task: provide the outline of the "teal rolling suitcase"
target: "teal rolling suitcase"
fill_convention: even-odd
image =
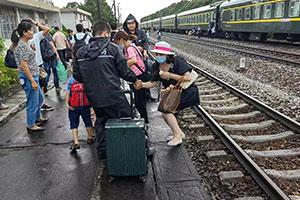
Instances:
[[[112,119],[108,120],[105,126],[106,132],[106,142],[107,162],[107,166],[108,176],[110,177],[110,181],[114,181],[114,177],[127,176],[139,176],[141,181],[145,181],[148,169],[148,162],[146,153],[147,149],[146,145],[145,124],[143,119],[130,119]],[[131,98],[131,102],[133,102],[133,98]]]

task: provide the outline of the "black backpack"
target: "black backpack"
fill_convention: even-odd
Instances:
[[[52,48],[48,39],[47,38],[43,38],[40,43],[41,54],[42,56],[43,61],[48,61],[52,59],[55,55],[55,53]]]
[[[76,35],[74,35],[75,43],[73,49],[74,56],[76,59],[76,54],[79,49],[83,46],[86,45],[85,42],[86,39],[88,35],[86,33],[83,38],[80,40],[77,39]]]
[[[8,49],[6,53],[5,60],[5,66],[9,68],[17,69],[18,67],[15,60],[14,53],[12,49]]]

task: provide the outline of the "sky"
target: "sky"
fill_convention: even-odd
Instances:
[[[132,14],[139,20],[143,17],[153,13],[172,4],[172,3],[182,1],[180,0],[116,0],[116,4],[120,2],[120,10],[122,18],[122,20],[126,20],[125,19],[130,13]],[[77,1],[78,2],[83,4],[84,0],[53,0],[54,4],[59,7],[63,7],[64,6],[69,2]],[[108,4],[111,6],[113,1],[114,0],[107,0]]]

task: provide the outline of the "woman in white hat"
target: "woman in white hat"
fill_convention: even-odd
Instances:
[[[143,83],[143,88],[151,88],[156,86],[158,81],[161,81],[164,88],[175,86],[180,81],[187,82],[192,80],[192,67],[181,57],[175,55],[171,48],[170,44],[162,41],[157,43],[156,42],[154,49],[150,51],[155,54],[156,60],[152,67],[154,74],[152,81]],[[166,122],[170,127],[172,131],[173,135],[168,144],[170,146],[176,146],[182,143],[182,141],[185,137],[185,135],[180,128],[177,121],[176,116],[172,113],[163,113],[163,117]],[[177,109],[179,111],[191,106],[195,105],[199,105],[199,95],[197,86],[191,84],[188,88],[184,89],[182,93],[180,103]]]

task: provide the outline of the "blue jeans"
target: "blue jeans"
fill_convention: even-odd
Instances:
[[[37,90],[35,90],[33,89],[31,83],[31,82],[23,72],[20,72],[19,75],[20,82],[26,94],[27,101],[26,105],[27,121],[27,126],[30,127],[34,126],[36,122],[41,116],[41,108],[44,99],[42,91],[39,85]],[[33,77],[36,83],[39,84],[39,76],[34,76],[36,77]]]
[[[46,78],[46,81],[47,85],[45,86],[49,86],[48,85],[51,73],[51,69],[52,69],[54,80],[55,89],[56,88],[60,87],[59,86],[59,81],[57,71],[57,66],[58,62],[56,58],[54,58],[48,61],[44,62],[44,68],[46,71],[48,75]]]

